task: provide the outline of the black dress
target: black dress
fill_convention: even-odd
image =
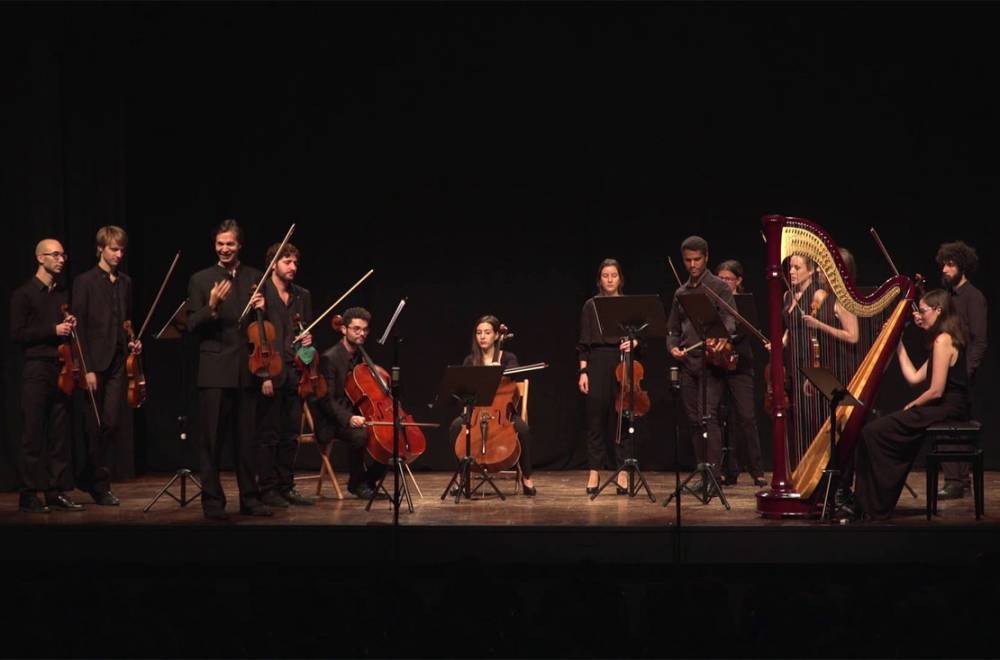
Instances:
[[[925,431],[929,426],[943,421],[968,419],[970,408],[965,350],[960,348],[957,362],[949,368],[944,393],[939,399],[876,419],[865,426],[856,453],[856,481],[855,498],[863,513],[873,519],[886,519],[891,515],[906,481],[907,476],[924,440]],[[933,374],[933,358],[928,360],[927,383],[931,382]]]

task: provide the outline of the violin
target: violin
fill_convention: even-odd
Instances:
[[[300,375],[298,386],[298,394],[301,399],[306,400],[313,398],[321,399],[327,396],[328,386],[325,377],[320,373],[318,355],[317,350],[313,346],[305,347],[300,345],[297,349],[294,360],[294,364]],[[300,335],[305,333],[300,314],[294,314],[293,321],[299,329]]]
[[[146,382],[142,366],[141,357],[135,350],[131,350],[126,360],[126,371],[128,383],[127,392],[127,401],[129,406],[133,408],[140,408],[147,399]],[[130,319],[122,323],[130,343],[134,343],[136,339]]]
[[[520,460],[521,448],[514,422],[515,417],[519,416],[519,408],[521,401],[521,394],[516,382],[504,374],[493,400],[488,406],[473,407],[469,417],[470,423],[478,424],[479,432],[478,440],[473,440],[470,456],[477,464],[489,472],[497,472],[509,469]],[[466,455],[465,430],[464,424],[454,441],[455,454],[461,461]],[[499,354],[503,341],[513,338],[514,334],[505,325],[501,324],[496,349]]]
[[[365,418],[368,435],[367,450],[372,459],[387,465],[393,457],[393,398],[388,384],[390,376],[384,369],[375,364],[362,346],[358,345],[358,349],[364,361],[352,369],[345,382],[345,394]],[[399,445],[399,456],[409,462],[419,457],[426,449],[426,440],[418,424],[398,405],[400,426]],[[343,317],[335,314],[330,323],[338,333],[343,326]]]
[[[705,348],[704,352],[706,363],[718,367],[727,371],[732,371],[736,369],[738,365],[738,355],[735,351],[731,341],[728,339],[722,340],[710,338],[705,341]]]
[[[619,385],[619,396],[616,402],[616,410],[620,416],[623,412],[632,411],[636,417],[642,416],[648,413],[651,407],[651,403],[648,393],[642,389],[641,382],[644,376],[644,367],[638,360],[632,359],[632,380],[628,381],[625,374],[626,370],[624,356],[615,369],[615,377]],[[634,397],[634,411],[632,406]]]
[[[255,313],[256,319],[247,327],[247,336],[252,347],[249,357],[249,371],[259,378],[267,379],[279,376],[282,370],[282,361],[280,352],[274,346],[276,331],[272,323],[264,318],[263,310],[256,308]]]
[[[810,351],[810,366],[817,368],[821,366],[820,351],[820,346],[818,336],[818,330],[814,330],[809,337]],[[814,299],[811,303],[810,308],[810,314],[815,318],[821,306],[820,302]]]
[[[66,396],[71,396],[75,388],[82,383],[81,361],[78,351],[74,351],[71,343],[67,341],[59,344],[57,351],[58,359],[62,365],[58,377],[58,387]],[[65,318],[69,317],[69,305],[63,304],[61,308]]]

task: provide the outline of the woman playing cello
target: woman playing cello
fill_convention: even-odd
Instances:
[[[500,349],[499,344],[501,337],[501,324],[497,317],[490,315],[479,317],[475,325],[470,354],[466,356],[463,365],[474,366],[498,364],[505,370],[520,366],[515,354],[509,351]],[[524,496],[535,496],[537,491],[531,478],[533,467],[531,456],[531,439],[530,428],[518,413],[511,418],[516,431],[520,447],[520,463],[523,492]],[[456,438],[462,430],[462,421],[460,417],[451,422],[449,437]]]

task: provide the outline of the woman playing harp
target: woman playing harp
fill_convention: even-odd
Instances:
[[[830,369],[864,405],[837,407],[837,465],[844,466],[855,445],[861,425],[868,412],[885,367],[899,339],[913,293],[909,278],[895,276],[869,295],[860,294],[837,247],[823,229],[809,220],[780,216],[768,216],[763,219],[767,233],[770,324],[772,343],[782,340],[788,317],[787,351],[772,351],[770,369],[771,383],[790,381],[790,401],[786,402],[784,388],[774,387],[773,437],[775,472],[772,489],[758,494],[758,511],[766,516],[810,516],[818,512],[815,492],[830,461],[830,406],[825,397],[806,386],[801,368],[818,365]],[[782,264],[787,259],[792,267],[791,295],[786,295]],[[809,315],[836,332],[837,339],[820,327],[810,328],[802,318]],[[849,325],[857,319],[856,344],[843,340],[855,337]],[[798,302],[798,312],[790,303]],[[795,274],[796,264],[803,273]],[[821,364],[825,353],[828,364]],[[815,294],[823,287],[825,294]]]

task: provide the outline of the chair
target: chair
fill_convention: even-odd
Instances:
[[[970,462],[973,470],[973,490],[976,520],[980,519],[984,512],[984,464],[983,451],[979,446],[981,424],[977,421],[947,421],[930,426],[925,432],[931,443],[926,459],[927,499],[927,519],[938,513],[937,501],[938,481],[938,474],[941,464],[949,462]],[[950,445],[962,445],[957,448]],[[940,447],[947,444],[947,449]]]
[[[295,476],[296,481],[317,479],[316,494],[317,498],[322,498],[322,489],[324,480],[329,479],[333,486],[337,495],[336,499],[344,499],[343,495],[334,470],[330,461],[330,453],[333,445],[332,441],[322,446],[318,441],[316,435],[316,427],[308,405],[304,403],[302,408],[303,412],[300,423],[299,444],[313,444],[317,446],[321,460],[321,466],[318,474],[313,475]],[[308,434],[305,429],[308,422],[309,430]]]

